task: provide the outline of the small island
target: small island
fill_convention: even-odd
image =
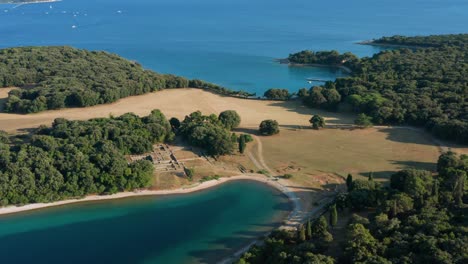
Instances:
[[[348,52],[341,54],[337,50],[327,51],[319,51],[315,52],[310,50],[305,50],[295,53],[291,54],[285,59],[281,59],[277,60],[282,64],[287,64],[291,66],[303,66],[326,67],[334,67],[339,68],[350,74],[351,70],[347,65],[359,59],[353,54]]]
[[[368,45],[392,47],[406,47],[410,48],[421,47],[432,47],[453,46],[462,47],[467,45],[468,41],[468,34],[451,34],[447,35],[441,35],[419,36],[410,37],[398,35],[371,40],[359,42],[357,44]]]

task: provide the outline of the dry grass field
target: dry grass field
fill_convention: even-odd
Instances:
[[[112,115],[116,116],[129,112],[133,112],[139,115],[147,115],[152,109],[160,109],[168,118],[173,117],[182,118],[189,113],[199,110],[206,114],[216,114],[229,109],[235,110],[241,115],[242,121],[239,132],[250,132],[255,133],[260,122],[265,119],[276,119],[282,127],[281,134],[270,137],[261,137],[264,146],[262,151],[266,164],[279,174],[289,173],[295,175],[294,182],[302,186],[319,186],[339,182],[341,177],[350,173],[367,176],[367,172],[373,172],[376,179],[385,179],[394,171],[404,168],[413,167],[433,170],[440,150],[428,133],[413,129],[389,128],[374,128],[361,130],[337,129],[310,130],[308,121],[313,114],[319,114],[325,117],[328,126],[352,124],[354,116],[327,112],[302,106],[300,102],[294,101],[283,102],[273,101],[248,100],[222,96],[196,89],[172,89],[123,99],[115,103],[86,108],[77,108],[49,111],[27,115],[0,113],[0,130],[16,132],[43,125],[50,125],[55,118],[61,117],[74,120],[81,120]],[[251,170],[257,169],[247,156],[227,156],[218,160],[216,166],[211,166],[196,160],[187,162],[187,166],[195,167],[198,179],[203,176],[228,175],[239,172],[238,168],[239,164]],[[187,183],[185,179],[174,175],[157,175],[155,181],[157,188],[173,188]],[[3,102],[11,88],[2,88],[0,92],[0,109]],[[468,148],[451,146],[457,152],[468,153]],[[251,149],[256,144],[249,144]]]
[[[112,115],[117,116],[128,112],[132,112],[139,115],[147,115],[154,109],[160,109],[168,118],[172,117],[183,118],[192,112],[199,110],[206,114],[217,113],[230,109],[238,111],[242,118],[242,127],[257,127],[262,120],[272,118],[276,119],[279,123],[284,125],[307,126],[311,115],[316,113],[327,116],[329,122],[340,123],[349,123],[353,121],[353,116],[337,115],[306,108],[299,103],[294,101],[286,102],[270,101],[248,100],[222,96],[196,89],[173,89],[122,99],[115,103],[85,108],[76,108],[48,111],[35,114],[24,115],[0,113],[0,129],[11,132],[51,124],[55,118],[61,117],[73,120],[81,120]],[[0,88],[0,101],[7,97],[9,89]]]
[[[294,175],[293,181],[305,186],[318,186],[335,183],[337,175],[345,177],[349,173],[358,176],[367,177],[369,172],[373,172],[375,180],[385,180],[394,172],[401,169],[414,167],[422,169],[435,170],[435,163],[440,153],[439,147],[435,146],[430,136],[426,133],[411,130],[394,128],[390,129],[378,128],[368,129],[323,129],[318,131],[310,129],[295,130],[283,129],[279,135],[268,137],[260,137],[263,144],[263,155],[269,166],[279,174],[290,174]]]

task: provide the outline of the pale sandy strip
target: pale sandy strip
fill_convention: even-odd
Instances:
[[[23,206],[12,206],[0,208],[0,215],[10,214],[15,213],[63,205],[92,201],[96,201],[116,199],[131,197],[157,195],[184,194],[204,190],[230,181],[241,180],[253,180],[267,184],[281,191],[292,200],[297,199],[294,193],[288,190],[285,186],[262,175],[250,174],[242,175],[230,177],[222,178],[218,180],[214,180],[201,183],[191,187],[190,186],[172,190],[144,190],[132,192],[125,192],[109,195],[94,195],[79,199],[73,199],[49,203],[40,203],[30,204]],[[296,208],[295,207],[291,215],[295,212]]]

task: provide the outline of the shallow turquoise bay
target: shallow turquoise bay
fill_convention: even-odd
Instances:
[[[200,263],[211,263],[230,254],[279,225],[289,212],[291,206],[286,197],[277,191],[263,184],[252,181],[235,181],[205,191],[184,195],[144,197],[77,204],[0,217],[0,254],[2,263]]]

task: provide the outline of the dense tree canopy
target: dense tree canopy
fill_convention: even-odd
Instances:
[[[220,156],[218,155],[232,154],[238,141],[236,135],[232,133],[225,127],[220,119],[215,115],[204,116],[201,112],[197,111],[192,113],[183,120],[179,131],[182,136],[191,144],[205,149],[209,155]]]
[[[198,80],[190,80],[172,75],[162,75],[142,68],[139,64],[109,53],[82,50],[69,47],[21,47],[0,50],[0,87],[20,87],[21,89],[11,91],[5,106],[5,111],[19,113],[33,113],[51,109],[58,109],[68,107],[83,107],[114,102],[121,98],[148,93],[167,88],[178,88],[189,87],[205,89],[223,94],[245,96],[250,95],[244,92],[235,92],[219,86]]]
[[[275,100],[288,100],[291,96],[288,90],[284,89],[279,89],[273,88],[268,90],[264,93],[264,97],[268,99]]]
[[[341,55],[337,50],[327,51],[320,51],[316,52],[308,50],[305,50],[294,54],[290,54],[288,58],[289,62],[293,63],[302,64],[312,64],[335,65],[341,65],[347,62],[354,61],[358,58],[353,54],[348,52]]]
[[[448,45],[449,46],[466,46],[468,43],[468,34],[452,34],[450,35],[439,35],[421,36],[409,37],[398,35],[393,36],[389,37],[383,37],[372,41],[370,44],[380,44],[384,45],[387,44],[392,45],[424,47],[440,47]]]
[[[351,61],[347,64],[353,71],[349,77],[339,78],[333,83],[327,83],[322,87],[313,87],[307,93],[303,91],[302,96],[304,103],[310,106],[328,108],[332,105],[340,104],[359,113],[364,113],[371,118],[374,124],[406,124],[420,126],[424,126],[435,135],[444,139],[453,140],[463,143],[468,143],[468,110],[467,106],[468,88],[468,66],[466,62],[468,58],[468,34],[456,35],[417,37],[394,37],[375,42],[383,42],[413,45],[413,49],[402,48],[393,50],[383,51],[371,57],[366,57],[355,61]],[[430,48],[420,48],[425,45]]]
[[[151,184],[153,173],[153,166],[150,161],[144,160],[129,163],[124,154],[139,154],[151,151],[153,143],[171,140],[173,136],[170,125],[163,114],[155,109],[150,115],[141,118],[133,114],[125,114],[119,117],[93,119],[88,121],[73,121],[62,119],[56,119],[51,128],[42,127],[27,137],[16,137],[10,143],[3,132],[0,145],[0,205],[46,202],[96,193],[102,194],[147,187]]]
[[[307,229],[302,226],[296,231],[275,231],[260,245],[252,247],[237,263],[359,263],[377,263],[381,264],[402,263],[412,264],[427,263],[436,263],[457,264],[466,263],[468,259],[468,242],[466,206],[468,185],[466,185],[468,166],[468,156],[458,156],[451,152],[441,155],[437,166],[442,173],[434,177],[430,172],[418,170],[407,170],[399,172],[392,176],[390,188],[373,183],[373,180],[353,180],[349,177],[348,185],[354,185],[349,192],[339,195],[335,200],[336,205],[330,206],[330,222],[335,222],[336,208],[359,208],[358,213],[366,210],[365,216],[353,215],[345,228],[345,235],[340,243],[334,243],[334,249],[329,248],[334,239],[329,232],[326,220],[322,217],[307,223]],[[455,200],[461,189],[461,203]],[[364,199],[355,199],[360,196]],[[319,262],[310,262],[311,259]],[[463,186],[461,181],[466,181]]]

